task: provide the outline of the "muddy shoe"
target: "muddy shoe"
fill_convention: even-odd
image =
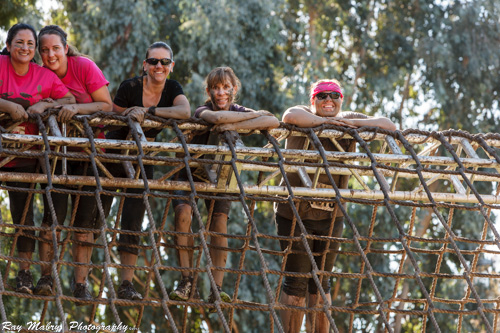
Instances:
[[[31,272],[28,270],[20,270],[16,278],[16,292],[31,294],[33,293],[34,286],[33,285],[33,278]]]
[[[77,298],[82,301],[90,301],[95,300],[89,291],[86,283],[75,283],[73,292],[73,296]],[[76,300],[75,305],[80,306],[85,305],[89,305],[84,303],[77,301]]]
[[[141,294],[135,290],[132,283],[128,280],[124,280],[121,284],[118,290],[117,294],[118,298],[122,299],[131,300],[142,300],[143,298]]]
[[[221,287],[217,285],[217,289],[219,293],[221,300],[226,303],[232,303],[232,299],[226,292],[222,291]],[[216,295],[212,288],[208,301],[208,303],[215,303],[216,299]],[[215,308],[210,308],[208,312],[213,313],[217,311],[218,310],[214,307]]]
[[[54,295],[53,294],[53,279],[51,275],[43,275],[39,280],[35,288],[34,289],[33,293],[37,295],[50,296]]]
[[[169,294],[169,298],[173,300],[182,301],[186,301],[189,299],[193,285],[193,277],[183,277],[182,279],[175,290],[174,290]],[[199,299],[199,295],[196,286],[195,288],[193,298],[198,299]]]

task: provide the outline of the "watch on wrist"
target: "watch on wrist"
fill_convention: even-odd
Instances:
[[[156,115],[156,106],[152,106],[148,108],[148,113],[154,116]]]

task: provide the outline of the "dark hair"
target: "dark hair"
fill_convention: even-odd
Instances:
[[[149,46],[146,52],[145,60],[149,58],[149,51],[153,49],[159,48],[163,48],[169,51],[170,53],[171,60],[173,61],[173,52],[171,48],[167,43],[163,42],[155,42]],[[147,74],[146,73],[146,72],[143,67],[143,75]]]
[[[229,81],[233,87],[237,87],[239,91],[241,87],[241,83],[240,81],[234,72],[231,67],[217,67],[210,72],[205,79],[205,87],[210,90],[215,87],[219,84],[223,84]],[[206,103],[211,102],[210,95],[206,101]],[[233,97],[236,99],[236,96]]]
[[[6,45],[11,46],[13,40],[17,33],[21,30],[30,30],[33,34],[35,42],[35,47],[37,44],[37,39],[36,37],[37,35],[35,30],[34,27],[29,24],[23,23],[18,23],[14,25],[9,29],[7,34]],[[10,57],[10,52],[6,49],[8,48],[6,47],[2,50],[1,54],[4,55],[9,55]]]
[[[70,45],[67,44],[67,34],[62,28],[57,25],[50,25],[43,27],[40,31],[38,35],[38,49],[41,54],[41,37],[44,35],[48,35],[50,34],[59,36],[64,47],[68,45],[68,49],[67,56],[83,56],[76,48]]]
[[[170,52],[171,60],[173,60],[173,52],[171,48],[167,43],[163,42],[155,42],[149,46],[147,50],[145,59],[148,59],[149,57],[149,52],[151,49],[162,48],[163,48],[169,51]]]

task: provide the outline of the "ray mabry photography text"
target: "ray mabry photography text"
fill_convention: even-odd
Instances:
[[[58,324],[50,322],[43,323],[35,321],[28,322],[24,325],[17,325],[11,322],[7,321],[1,323],[1,326],[4,331],[12,331],[19,332],[23,329],[39,331],[59,332],[63,330],[62,324]],[[116,324],[87,324],[77,321],[73,321],[69,323],[67,328],[70,330],[100,331],[135,331],[139,329],[137,328],[126,325],[122,323]]]

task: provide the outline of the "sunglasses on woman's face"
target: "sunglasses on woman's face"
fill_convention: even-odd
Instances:
[[[172,60],[168,58],[159,59],[155,58],[149,58],[144,61],[149,64],[155,66],[160,62],[163,66],[167,66],[171,64],[172,62]]]
[[[332,100],[335,99],[339,99],[341,96],[342,95],[338,92],[329,92],[331,93],[322,92],[317,94],[316,97],[319,100],[323,100],[327,98],[329,96]]]

